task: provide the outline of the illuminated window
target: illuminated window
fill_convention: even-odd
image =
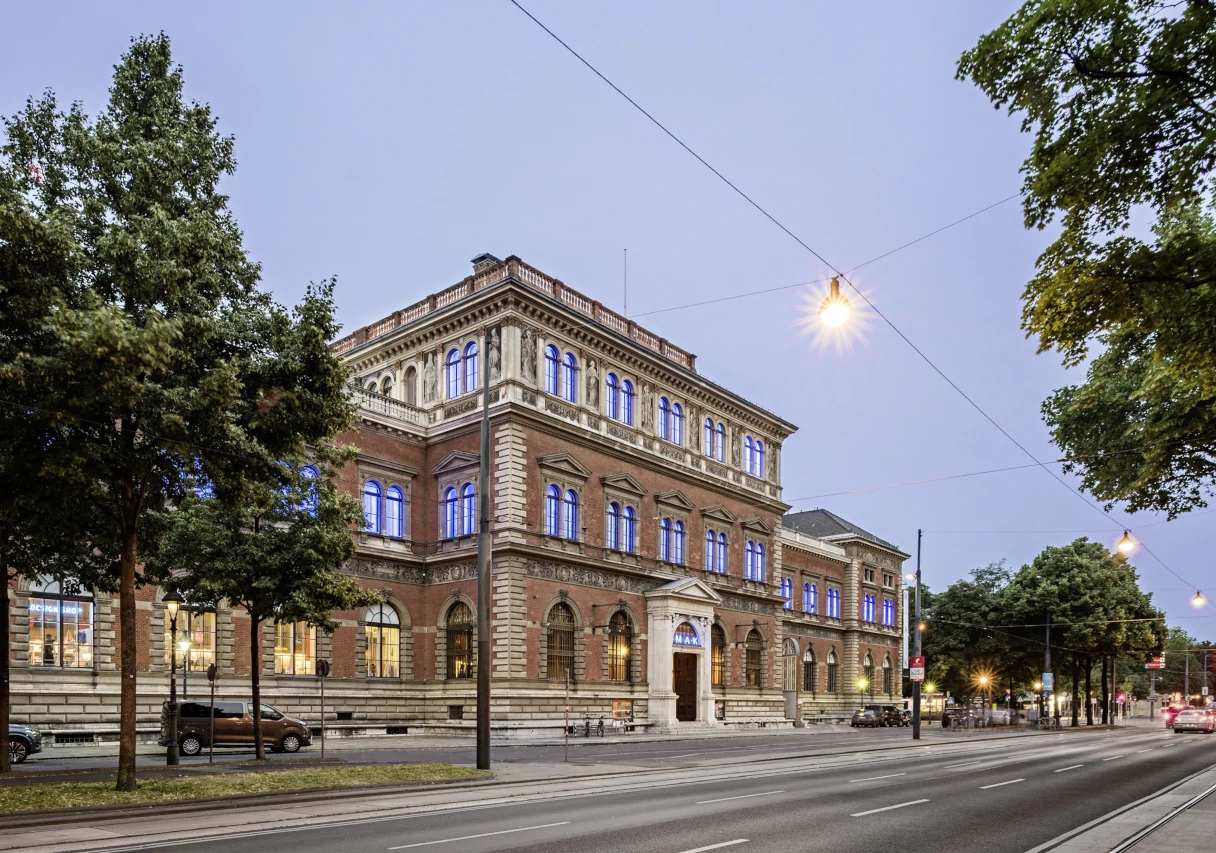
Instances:
[[[556,346],[551,344],[545,347],[545,372],[544,376],[545,384],[545,391],[554,396],[558,396],[559,384],[559,373],[560,357],[559,352]]]
[[[575,622],[573,613],[569,606],[559,602],[550,611],[548,619],[546,656],[547,654],[547,677],[551,679],[564,679],[567,673],[573,674],[574,662],[574,638]]]
[[[634,425],[635,394],[632,382],[628,380],[624,380],[622,384],[622,416],[621,420],[628,425]]]
[[[461,498],[461,535],[468,536],[474,534],[476,527],[476,490],[472,483],[466,483],[462,489]]]
[[[873,694],[875,690],[874,670],[875,668],[873,659],[869,653],[867,653],[863,663],[863,676],[865,680],[866,688],[869,693]]]
[[[666,440],[670,437],[670,405],[667,398],[664,396],[659,398],[658,409],[658,432],[659,438]]]
[[[673,636],[673,643],[678,646],[700,647],[701,643],[700,638],[695,629],[689,622],[682,622],[677,628]]]
[[[721,531],[718,535],[716,561],[717,572],[721,574],[726,574],[728,569],[727,556],[727,534]]]
[[[577,402],[578,376],[578,362],[573,353],[567,352],[563,359],[561,375],[561,396],[569,402]]]
[[[622,531],[622,550],[628,553],[633,553],[635,549],[636,513],[633,507],[626,506],[624,512]]]
[[[876,622],[876,616],[875,607],[876,603],[875,596],[871,594],[865,594],[863,597],[863,613],[862,618],[864,622],[871,623]]]
[[[65,595],[59,581],[45,580],[32,586],[29,602],[29,664],[38,667],[89,668],[93,666],[93,599],[83,595]]]
[[[660,522],[659,553],[659,559],[663,561],[671,561],[671,542],[672,526],[670,518],[663,518]]]
[[[405,505],[404,492],[400,487],[395,485],[388,488],[386,495],[385,534],[392,537],[401,538],[405,536],[405,514],[404,509]]]
[[[745,669],[747,686],[757,687],[761,686],[762,674],[762,663],[763,641],[759,631],[753,628],[747,635],[745,650]]]
[[[725,429],[723,423],[718,423],[715,432],[715,456],[718,462],[724,462],[725,446]]]
[[[621,550],[620,536],[622,521],[622,515],[620,506],[616,501],[609,504],[607,517],[606,532],[606,544],[609,549],[616,550]]]
[[[450,487],[445,490],[443,499],[441,503],[441,537],[446,538],[456,538],[459,534],[459,515],[458,494],[456,488]]]
[[[579,501],[577,492],[573,490],[566,490],[563,504],[563,534],[566,539],[574,541],[579,540]]]
[[[305,622],[287,623],[276,623],[275,656],[275,674],[300,675],[314,675],[316,659],[316,628]]]
[[[711,630],[711,682],[713,686],[722,686],[725,682],[726,660],[726,634],[720,625],[714,624]]]
[[[750,580],[757,580],[755,572],[755,543],[749,539],[745,545],[745,579]]]
[[[632,627],[629,618],[624,611],[616,611],[609,621],[608,642],[608,681],[628,681],[630,677],[630,667],[632,640]]]
[[[560,507],[559,496],[560,492],[556,484],[551,484],[546,491],[544,507],[544,528],[546,535],[558,537],[559,527]]]
[[[683,442],[684,424],[684,420],[683,409],[679,403],[673,403],[671,413],[671,443],[682,446]]]
[[[447,390],[447,397],[452,400],[461,394],[461,364],[460,351],[454,347],[447,354],[445,369],[445,375]]]
[[[610,418],[620,420],[620,384],[616,374],[609,372],[606,378],[606,392],[605,396],[606,410],[606,415]]]
[[[473,617],[469,606],[462,602],[456,602],[448,611],[445,626],[447,646],[447,664],[446,671],[448,679],[457,679],[472,678],[474,654],[473,639]]]
[[[804,583],[803,588],[803,612],[813,614],[817,613],[817,588],[816,584],[810,583]]]
[[[315,465],[305,465],[300,470],[300,475],[303,481],[301,486],[305,493],[304,497],[301,503],[301,508],[308,514],[315,517],[318,511],[319,499],[315,482],[320,476],[320,471]]]
[[[715,560],[715,552],[716,538],[715,531],[711,529],[707,529],[706,533],[704,567],[706,571],[717,571]]]
[[[765,475],[765,451],[763,442],[757,439],[754,444],[753,455],[754,467],[753,474],[757,477],[763,478]]]
[[[840,594],[839,590],[829,588],[827,595],[828,612],[827,615],[830,618],[840,619]]]
[[[747,435],[744,439],[743,448],[743,455],[742,460],[744,472],[753,473],[753,442],[751,436]]]
[[[183,605],[177,615],[177,668],[189,671],[205,671],[215,660],[216,626],[216,613],[198,609],[192,609],[187,605]],[[172,669],[173,662],[170,655],[172,640],[172,622],[166,610],[164,617],[164,666],[166,670]]]
[[[894,685],[893,670],[891,666],[891,662],[889,657],[885,657],[883,663],[883,692],[889,694],[894,693]]]
[[[464,392],[471,392],[477,390],[480,386],[480,374],[478,368],[478,344],[474,342],[469,342],[464,349]]]
[[[382,524],[383,492],[380,483],[374,480],[367,480],[363,489],[363,509],[365,521],[365,528],[368,532],[380,533]]]
[[[888,626],[894,626],[895,622],[895,605],[893,600],[889,599],[884,599],[882,603],[882,624]]]
[[[365,660],[367,676],[373,678],[398,678],[400,674],[400,620],[395,610],[390,605],[380,604],[366,610],[364,615],[366,647],[365,652]]]
[[[713,458],[714,452],[713,448],[714,444],[714,427],[712,419],[706,418],[704,424],[703,451],[705,456]]]
[[[673,536],[673,554],[672,559],[676,564],[683,565],[685,561],[685,551],[686,535],[685,526],[682,521],[676,521],[674,525]]]
[[[781,583],[781,592],[783,599],[783,608],[787,610],[792,610],[792,580],[789,578],[782,578]]]
[[[802,689],[815,694],[817,687],[817,664],[813,649],[808,648],[803,657],[803,684]]]

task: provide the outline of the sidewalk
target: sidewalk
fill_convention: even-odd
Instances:
[[[1035,848],[1027,853],[1119,853],[1157,850],[1174,851],[1192,851],[1211,850],[1216,833],[1216,765],[1137,803],[1099,819],[1066,835]]]

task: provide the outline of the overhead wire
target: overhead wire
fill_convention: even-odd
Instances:
[[[507,0],[672,140],[725,184],[770,222],[837,275],[857,294],[876,315],[944,381],[976,411],[1026,456],[1086,505],[1120,528],[1132,530],[1132,525],[1122,524],[1103,508],[1093,503],[1040,460],[957,384],[889,318],[839,269],[728,178],[625,92],[516,0]],[[1171,567],[1145,544],[1140,542],[1140,546],[1170,573],[1188,585],[1194,585]]]

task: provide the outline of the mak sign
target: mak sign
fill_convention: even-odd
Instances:
[[[910,681],[917,682],[923,682],[924,678],[925,666],[924,662],[925,660],[923,656],[912,656],[909,660],[909,674]]]

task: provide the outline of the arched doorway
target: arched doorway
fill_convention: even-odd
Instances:
[[[673,692],[677,694],[676,707],[676,720],[682,722],[691,722],[697,720],[699,653],[701,646],[700,636],[691,624],[685,620],[676,628],[673,638],[674,651],[673,656]]]

